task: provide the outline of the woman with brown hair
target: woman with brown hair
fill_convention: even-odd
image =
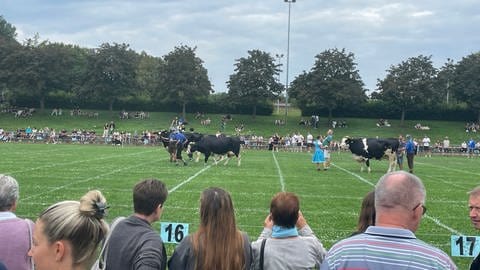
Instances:
[[[220,188],[213,187],[203,191],[200,200],[200,223],[197,231],[183,239],[181,243],[177,246],[173,254],[168,263],[168,269],[173,270],[177,269],[198,270],[203,269],[222,270],[226,269],[231,270],[241,270],[250,269],[251,260],[251,251],[250,242],[247,235],[239,230],[236,225],[233,204],[230,196],[228,192]]]
[[[358,221],[357,227],[357,231],[352,234],[353,235],[354,235],[365,232],[368,227],[371,226],[375,225],[375,191],[373,190],[366,194],[362,202],[361,208]]]

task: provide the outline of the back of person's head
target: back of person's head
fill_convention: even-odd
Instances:
[[[7,211],[11,210],[14,205],[15,205],[19,198],[19,186],[17,181],[12,177],[8,175],[0,174],[0,212]]]
[[[467,193],[468,195],[472,197],[476,197],[480,196],[480,186],[478,186],[476,187]]]
[[[416,176],[410,173],[403,171],[397,171],[395,172],[388,173],[381,177],[376,186],[375,191],[375,208],[377,212],[393,209],[398,209],[408,211],[412,210],[420,204],[424,204],[426,197],[426,190],[421,180]]]
[[[243,238],[236,226],[234,207],[230,194],[226,190],[216,187],[211,187],[202,192],[200,200],[200,224],[199,229],[192,238],[192,242],[196,260],[196,269],[244,269],[245,261],[243,244]]]
[[[357,232],[364,232],[369,226],[374,225],[375,225],[375,191],[373,190],[366,194],[362,202],[360,213],[357,226]]]
[[[41,213],[37,221],[43,225],[43,232],[49,243],[53,243],[57,241],[66,240],[71,244],[71,252],[72,260],[74,265],[82,264],[90,262],[97,249],[97,247],[104,238],[108,230],[108,225],[103,219],[106,214],[106,200],[100,191],[96,190],[91,190],[78,201],[63,201],[55,204],[49,207]]]
[[[270,211],[272,218],[274,224],[282,227],[291,228],[295,227],[299,215],[300,205],[298,197],[294,193],[288,192],[279,192],[272,198],[270,206]]]
[[[155,179],[147,179],[139,182],[134,186],[133,193],[133,199],[134,209],[135,213],[146,215],[151,215],[158,207],[163,205],[166,200],[168,195],[168,191],[166,185],[162,181]]]

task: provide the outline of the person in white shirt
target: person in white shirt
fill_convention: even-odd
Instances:
[[[425,135],[422,141],[423,142],[423,146],[424,156],[427,157],[431,157],[431,153],[430,142],[431,142],[430,138],[426,135]]]

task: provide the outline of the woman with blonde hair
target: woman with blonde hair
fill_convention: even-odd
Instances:
[[[98,246],[108,231],[108,225],[103,219],[106,213],[106,200],[100,191],[92,190],[83,196],[80,201],[63,201],[52,205],[42,212],[36,222],[33,237],[33,246],[29,253],[33,258],[37,270],[62,269],[76,270],[85,269],[89,269],[97,251]]]
[[[239,270],[250,269],[251,259],[251,251],[250,242],[247,235],[238,229],[235,222],[235,215],[232,201],[228,192],[220,188],[213,187],[203,191],[200,201],[200,223],[197,231],[183,239],[181,243],[178,245],[168,263],[170,270],[180,269],[195,270],[203,269],[222,270],[226,269],[231,270]]]

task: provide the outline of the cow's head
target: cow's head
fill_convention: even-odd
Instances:
[[[348,137],[343,137],[340,144],[340,148],[344,150],[348,150],[350,146],[351,142],[352,144],[352,140],[351,138],[347,136]]]

